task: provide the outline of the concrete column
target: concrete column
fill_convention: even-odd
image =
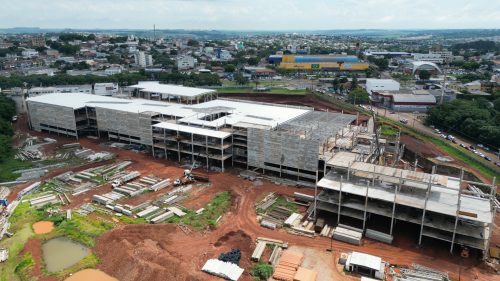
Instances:
[[[206,147],[205,145],[206,151],[206,165],[208,171],[209,169],[209,162],[208,147],[208,136],[206,136]]]
[[[402,179],[403,171],[401,171],[400,178],[399,177],[399,182],[398,186],[395,187],[394,198],[393,206],[392,211],[391,221],[390,230],[390,235],[392,235],[393,231],[395,212],[397,196],[398,192],[401,188],[402,184]]]
[[[456,234],[457,224],[458,226],[459,214],[461,202],[461,187],[463,179],[464,174],[464,170],[462,169],[461,168],[460,177],[459,188],[458,192],[457,201],[457,208],[455,216],[455,220],[454,227],[451,244],[450,249],[450,253],[454,252],[453,251]]]
[[[339,198],[338,205],[338,209],[337,226],[340,222],[341,205],[342,190],[343,178],[343,177],[342,175],[341,177],[339,189]]]
[[[369,187],[369,183],[367,182],[365,197],[364,213],[363,218],[363,230],[365,230],[366,224],[366,215],[367,211],[368,197]]]
[[[428,187],[426,192],[426,196],[423,208],[423,212],[422,216],[420,232],[418,245],[421,245],[423,229],[424,225],[425,216],[427,205],[429,195],[431,191],[432,184],[432,180],[436,169],[436,166],[433,166],[431,175],[429,179]]]
[[[191,163],[194,164],[194,135],[195,134],[191,133],[191,156],[192,160]]]
[[[221,147],[222,151],[220,152],[222,152],[221,156],[222,162],[222,172],[224,172],[224,146],[223,148],[224,144],[224,140],[222,138],[221,140]]]
[[[318,182],[318,171],[316,171],[316,175],[315,188],[314,205],[314,220],[316,220],[317,216],[317,204],[318,188],[317,184]]]

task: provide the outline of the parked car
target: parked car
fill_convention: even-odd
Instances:
[[[491,161],[491,158],[487,156],[484,156],[483,158],[488,161]]]
[[[483,148],[484,148],[484,145],[480,144],[477,144],[478,147]]]
[[[462,143],[459,145],[464,148],[466,148],[466,145]]]

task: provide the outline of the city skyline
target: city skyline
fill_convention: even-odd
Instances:
[[[449,29],[500,28],[500,2],[494,3],[486,1],[439,1],[421,0],[413,1],[401,0],[395,1],[385,0],[381,1],[323,0],[310,3],[303,1],[269,1],[257,0],[252,3],[232,0],[149,0],[140,2],[128,0],[120,1],[119,5],[114,1],[108,0],[100,1],[94,0],[56,1],[42,2],[30,0],[21,2],[6,2],[1,4],[6,14],[0,19],[0,28],[24,27],[94,29],[151,29],[154,24],[157,29],[238,30],[317,30],[352,29]]]

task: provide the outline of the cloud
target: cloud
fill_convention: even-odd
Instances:
[[[248,30],[302,30],[335,29],[378,28],[390,29],[413,28],[500,28],[500,1],[478,0],[474,1],[462,0],[437,1],[433,0],[317,0],[311,1],[289,0],[146,0],[50,0],[46,1],[32,0],[17,1],[0,0],[0,6],[3,12],[0,21],[0,28],[20,26],[36,26],[46,28],[150,28],[156,23],[157,28],[172,29],[178,28],[191,29]]]

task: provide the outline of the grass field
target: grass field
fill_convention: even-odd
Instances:
[[[13,172],[17,170],[31,168],[32,164],[28,162],[24,162],[16,159],[14,159],[14,155],[11,155],[10,157],[0,163],[0,182],[8,181],[12,181],[19,177],[21,175]]]
[[[216,222],[219,217],[224,214],[229,207],[231,202],[231,196],[229,192],[221,192],[216,194],[214,198],[205,206],[205,210],[200,214],[196,214],[193,210],[184,210],[187,214],[180,218],[176,216],[173,217],[168,220],[169,223],[178,223],[186,225],[191,226],[196,229],[201,230],[206,228],[207,226],[214,227],[216,226]]]
[[[20,203],[10,218],[11,226],[10,231],[16,234],[12,237],[0,241],[0,247],[5,247],[9,249],[9,259],[1,265],[0,281],[20,281],[27,280],[25,272],[30,266],[29,260],[29,256],[18,256],[26,243],[30,238],[35,237],[45,241],[57,237],[65,236],[88,247],[94,246],[95,238],[112,228],[112,224],[76,214],[75,212],[71,221],[65,220],[62,214],[50,216],[47,215],[47,209],[52,207],[50,205],[37,209],[30,207],[29,202]],[[75,271],[84,268],[94,267],[98,263],[98,259],[95,255],[91,254],[72,267],[62,272],[54,273],[57,275],[63,275],[70,271]],[[39,235],[34,234],[32,230],[32,224],[41,220],[49,220],[54,222],[56,226],[52,232],[47,234]]]

